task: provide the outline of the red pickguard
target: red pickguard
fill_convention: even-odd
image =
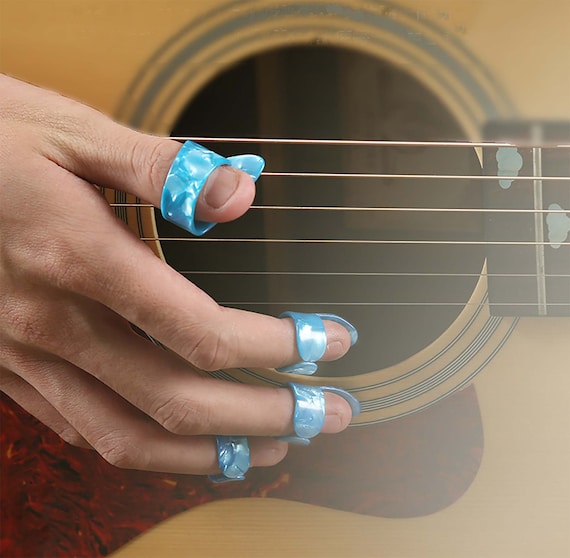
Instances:
[[[428,514],[442,509],[457,500],[470,485],[478,469],[483,449],[483,432],[475,390],[471,387],[420,413],[388,423],[350,429],[339,435],[318,437],[309,448],[292,446],[286,460],[275,468],[251,470],[245,482],[215,485],[200,477],[121,470],[109,465],[92,451],[71,447],[4,396],[0,398],[2,484],[1,555],[12,558],[24,557],[105,556],[152,526],[179,512],[217,499],[250,496],[271,496],[381,517],[407,517]]]

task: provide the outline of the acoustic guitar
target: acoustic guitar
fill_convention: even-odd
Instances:
[[[380,556],[393,557],[560,558],[570,555],[570,176],[570,5],[563,0],[335,0],[86,1],[56,0],[2,0],[1,70],[79,99],[138,129],[183,140],[190,137],[225,155],[254,151],[268,160],[252,210],[238,222],[217,227],[204,238],[193,238],[166,222],[145,201],[109,189],[102,192],[122,220],[162,258],[225,305],[273,314],[288,310],[337,312],[357,325],[361,339],[346,358],[320,366],[318,376],[299,381],[336,385],[354,393],[364,409],[345,434],[293,450],[272,480],[243,493],[220,492],[205,503],[161,522],[112,554],[117,558],[204,556]],[[221,380],[276,385],[290,380],[272,369],[238,369],[210,373]]]

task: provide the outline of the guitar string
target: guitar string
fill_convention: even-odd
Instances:
[[[219,300],[218,304],[225,306],[284,306],[288,307],[297,306],[329,306],[327,307],[340,306],[344,307],[349,306],[355,307],[358,306],[363,306],[367,307],[372,306],[376,307],[380,306],[387,307],[415,307],[419,306],[426,307],[458,306],[463,307],[467,306],[474,307],[498,306],[501,307],[537,307],[539,302],[460,302],[400,302],[376,302],[372,301],[360,302],[324,301],[228,301]],[[547,307],[570,307],[570,303],[564,302],[548,302]]]
[[[344,173],[310,172],[275,171],[262,172],[261,176],[272,177],[313,178],[356,178],[360,179],[364,178],[373,179],[440,179],[445,180],[449,179],[458,180],[484,181],[513,180],[531,181],[538,180],[553,182],[565,181],[570,180],[570,176],[510,175],[504,176],[500,175],[461,175],[439,174],[428,174],[378,173]]]
[[[180,142],[187,140],[220,143],[242,143],[355,146],[462,147],[494,148],[505,147],[569,149],[570,145],[562,144],[544,144],[500,142],[413,141],[370,140],[255,138],[220,138],[196,137],[172,137]],[[514,176],[422,174],[352,173],[264,171],[262,177],[315,178],[401,179],[414,180],[430,179],[447,180],[505,180],[558,182],[570,179],[564,176],[518,175]],[[565,209],[550,209],[450,208],[306,206],[252,205],[250,209],[276,211],[395,212],[448,213],[567,214]],[[414,277],[534,277],[534,274],[480,274],[356,272],[250,271],[182,271],[182,275],[264,275],[287,276]],[[451,302],[334,302],[293,302],[221,301],[227,305],[300,305],[307,304],[328,305],[419,306],[481,305],[481,303]],[[385,243],[406,244],[486,244],[547,245],[553,243],[521,242],[411,241],[376,241],[311,239],[311,243]],[[166,241],[262,242],[307,242],[307,240],[287,239],[196,239],[155,237],[142,240]],[[129,208],[143,207],[152,208],[152,204],[138,203],[117,203],[110,206]],[[502,306],[535,306],[536,303],[517,303],[501,303]],[[569,278],[570,274],[547,274],[546,277]],[[569,302],[556,305],[569,306]],[[565,242],[558,246],[570,244]]]
[[[430,147],[464,147],[493,148],[506,147],[535,148],[570,149],[570,144],[560,143],[525,142],[487,141],[478,142],[474,141],[441,141],[433,140],[417,141],[395,140],[368,140],[334,139],[282,138],[263,138],[192,136],[184,137],[180,135],[167,138],[178,141],[190,141],[210,143],[279,144],[290,145],[363,146]]]
[[[570,210],[560,209],[544,209],[540,210],[530,209],[513,209],[491,208],[430,208],[408,207],[380,207],[376,206],[370,207],[366,206],[362,207],[354,206],[298,206],[276,205],[252,205],[248,210],[264,210],[311,211],[360,211],[377,212],[424,212],[431,213],[435,212],[454,213],[506,213],[557,214],[555,213],[565,214],[570,212]],[[148,203],[110,203],[110,207],[143,208],[153,208],[154,206]]]
[[[255,271],[250,270],[246,271],[236,270],[185,270],[178,272],[184,275],[226,275],[263,276],[267,275],[284,276],[305,276],[310,277],[314,276],[333,277],[439,277],[453,277],[472,278],[476,277],[495,278],[510,278],[514,277],[527,278],[535,278],[536,274],[524,273],[461,273],[419,272],[326,272],[304,271]],[[545,277],[562,278],[569,278],[570,274],[558,273],[549,273]]]
[[[565,246],[570,246],[570,241],[560,242],[552,242],[546,241],[542,242],[532,241],[471,241],[467,240],[463,241],[447,240],[390,240],[368,239],[313,239],[299,238],[301,239],[281,238],[198,238],[176,237],[164,237],[157,236],[153,237],[141,237],[141,240],[147,242],[181,242],[204,243],[212,242],[219,243],[249,243],[254,244],[258,243],[291,244],[318,244],[385,245],[445,245],[474,246],[478,245],[485,246],[549,246],[553,244],[560,247]]]

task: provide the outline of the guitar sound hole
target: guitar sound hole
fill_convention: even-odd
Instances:
[[[365,373],[400,362],[433,342],[456,318],[471,295],[483,265],[482,246],[455,244],[405,244],[410,241],[467,242],[481,240],[483,219],[481,213],[341,210],[253,210],[234,223],[217,226],[207,235],[211,238],[223,238],[342,241],[337,243],[163,242],[166,260],[181,272],[192,272],[186,276],[223,304],[276,315],[285,310],[335,312],[356,324],[361,337],[357,346],[339,362],[321,364],[318,374],[340,376]],[[190,102],[171,133],[175,136],[326,138],[405,140],[465,140],[462,129],[439,99],[411,75],[387,62],[355,52],[325,47],[296,47],[259,54],[222,73]],[[478,181],[437,179],[290,178],[263,177],[258,183],[255,205],[362,208],[480,208],[482,195]],[[266,145],[221,144],[207,146],[225,155],[252,152],[265,156],[268,171],[355,173],[477,175],[482,171],[473,148]],[[160,237],[184,237],[184,233],[157,216]],[[368,241],[403,241],[395,244],[372,243]]]

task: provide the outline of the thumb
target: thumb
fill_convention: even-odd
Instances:
[[[200,183],[205,175],[210,172],[211,166],[195,160],[184,165],[178,163],[188,158],[190,153],[202,153],[201,149],[187,149],[177,142],[167,139],[145,135],[129,130],[129,138],[125,138],[125,147],[120,155],[116,166],[123,170],[125,178],[125,190],[159,207],[164,203],[163,190],[167,177],[173,168],[172,163],[176,159],[176,167],[182,167],[182,173],[173,182],[185,181],[189,183],[195,180]],[[229,165],[224,164],[213,168],[200,192],[196,204],[196,220],[207,222],[226,222],[237,218],[248,210],[255,196],[255,187],[253,179],[248,174]],[[188,185],[182,184],[183,189]]]
[[[179,142],[138,132],[121,125],[95,110],[66,99],[71,107],[68,113],[62,112],[69,120],[65,126],[65,132],[51,144],[53,153],[48,154],[61,166],[87,181],[99,185],[130,193],[160,209],[163,187],[172,164],[183,145]],[[223,164],[211,172],[197,200],[195,218],[200,221],[226,222],[237,218],[248,210],[255,195],[255,186],[252,178],[245,172]]]

